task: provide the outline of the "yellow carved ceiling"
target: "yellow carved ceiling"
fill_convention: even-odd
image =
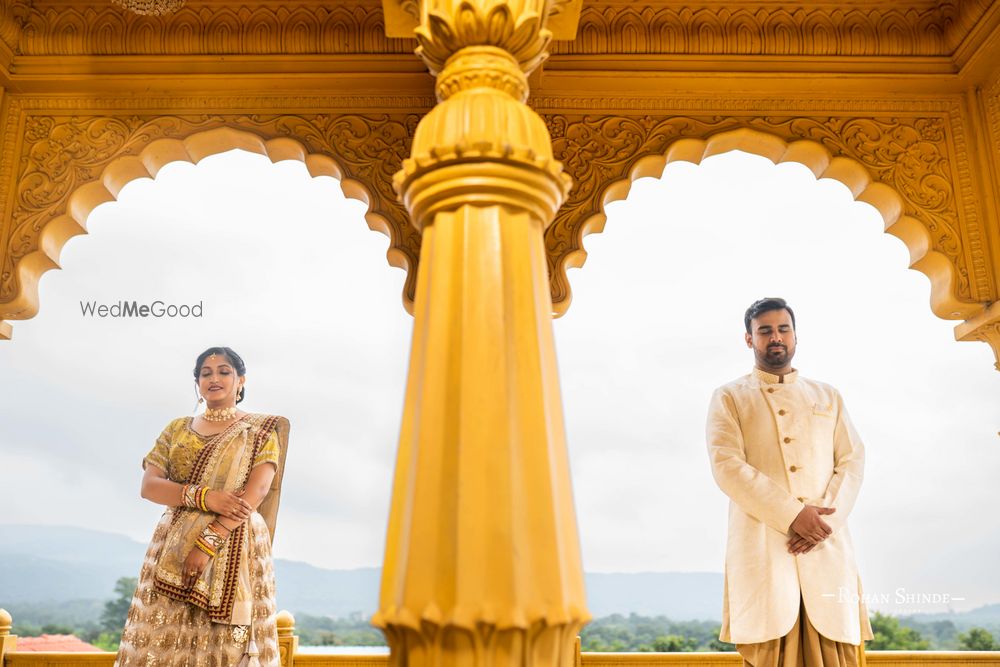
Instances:
[[[1000,157],[1000,4],[992,0],[808,2],[710,2],[587,0],[555,22],[547,60],[531,75],[529,104],[540,112],[574,187],[545,235],[554,311],[564,313],[572,297],[565,269],[584,263],[584,235],[602,229],[604,204],[626,195],[632,178],[656,174],[671,159],[695,160],[733,147],[809,166],[817,175],[839,179],[882,212],[887,228],[910,248],[912,265],[932,279],[931,307],[937,316],[964,321],[958,335],[999,345],[996,307],[1000,270]],[[113,198],[128,179],[156,174],[169,141],[174,159],[191,159],[244,144],[277,160],[290,155],[344,179],[346,192],[369,203],[368,224],[390,235],[389,262],[409,270],[403,302],[412,303],[421,240],[393,190],[392,177],[409,153],[416,122],[436,103],[434,80],[415,53],[413,0],[387,0],[388,27],[379,0],[271,2],[189,1],[179,12],[161,17],[137,17],[107,2],[67,0],[0,0],[0,64],[2,155],[0,167],[0,320],[30,317],[38,310],[36,282],[43,271],[56,267],[62,243],[85,229],[86,215],[97,203]]]

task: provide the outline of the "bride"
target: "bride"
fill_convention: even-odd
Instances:
[[[274,577],[271,550],[289,429],[287,418],[243,412],[235,406],[245,398],[245,363],[228,347],[212,347],[198,356],[194,370],[199,400],[208,406],[201,416],[175,418],[166,427],[143,462],[142,497],[167,507],[153,534],[126,621],[115,666],[148,665],[177,667],[204,664],[226,667],[244,664],[272,667],[279,666]]]

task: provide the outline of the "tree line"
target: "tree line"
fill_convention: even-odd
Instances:
[[[581,650],[591,652],[668,652],[735,651],[735,645],[719,641],[720,623],[712,621],[673,621],[664,616],[647,617],[636,614],[616,614],[593,620],[581,632]],[[115,597],[105,602],[97,620],[80,620],[86,613],[67,615],[62,604],[63,616],[57,621],[59,610],[35,603],[21,620],[16,609],[12,610],[15,622],[12,633],[21,636],[37,636],[41,634],[71,634],[103,650],[116,651],[138,579],[124,577],[117,581],[114,589]],[[866,650],[961,650],[1000,651],[1000,628],[971,627],[961,632],[951,620],[921,621],[909,617],[899,618],[876,612],[870,616],[875,638],[866,643]],[[337,618],[296,613],[296,633],[302,646],[386,646],[381,632],[371,626],[365,616],[358,612],[347,617]]]

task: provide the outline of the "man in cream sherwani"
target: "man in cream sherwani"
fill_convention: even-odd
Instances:
[[[757,300],[745,313],[746,343],[754,352],[756,363],[751,373],[717,389],[711,400],[707,425],[707,441],[713,476],[730,500],[721,640],[735,643],[746,664],[755,667],[854,667],[864,661],[862,639],[874,638],[863,601],[847,520],[861,486],[864,462],[863,444],[850,421],[839,392],[827,384],[803,378],[791,366],[796,344],[794,313],[781,298]]]

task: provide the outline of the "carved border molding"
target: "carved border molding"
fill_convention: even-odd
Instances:
[[[409,152],[411,138],[420,114],[403,112],[375,114],[343,113],[257,114],[235,113],[208,113],[63,114],[25,108],[24,101],[12,98],[4,131],[4,154],[0,174],[6,225],[0,277],[0,318],[18,319],[34,315],[32,304],[37,302],[37,281],[42,272],[56,267],[60,249],[68,238],[85,231],[87,214],[98,204],[113,199],[128,180],[155,175],[165,151],[171,161],[182,158],[195,162],[207,155],[239,147],[264,153],[275,159],[299,158],[309,164],[311,157],[326,156],[334,166],[324,171],[341,179],[345,193],[368,203],[368,225],[390,236],[389,263],[408,270],[403,302],[412,304],[419,253],[419,234],[410,224],[392,189],[391,178]],[[164,140],[186,140],[226,128],[253,133],[216,136],[208,149],[164,147]],[[276,156],[265,142],[289,138],[302,148],[298,153],[283,146]]]
[[[936,3],[899,3],[895,6],[861,6],[803,3],[787,7],[745,3],[728,3],[724,6],[701,3],[673,3],[667,6],[657,6],[653,3],[619,6],[591,3],[584,6],[577,38],[574,42],[554,43],[552,54],[674,54],[870,56],[950,55],[946,33],[953,23]]]
[[[174,13],[162,16],[138,16],[105,2],[76,2],[72,4],[35,2],[23,20],[18,52],[24,55],[72,55],[253,54],[410,54],[415,48],[415,40],[387,38],[380,3],[376,0],[354,0],[334,3],[248,3],[242,2],[214,3],[209,7],[191,3]]]
[[[0,40],[9,47],[12,51],[17,48],[25,6],[23,0],[0,0]]]
[[[734,2],[720,8],[717,4],[673,1],[613,2],[590,0],[583,6],[577,40],[553,43],[552,54],[671,54],[865,56],[949,56],[995,0],[917,0],[852,4],[826,2],[781,6],[763,2]],[[22,55],[289,54],[412,53],[417,43],[411,39],[386,38],[381,5],[377,0],[355,0],[333,3],[305,2],[214,2],[209,8],[192,3],[173,14],[161,17],[140,17],[111,6],[109,2],[77,2],[0,0],[0,13],[17,19],[0,23],[0,36]]]
[[[663,166],[674,158],[698,162],[705,156],[738,148],[780,161],[798,161],[820,176],[844,181],[857,199],[871,203],[882,212],[888,231],[900,237],[911,250],[911,266],[927,274],[932,282],[932,308],[939,316],[950,319],[965,318],[982,310],[981,302],[995,298],[983,243],[958,108],[935,114],[782,116],[700,115],[618,115],[546,114],[556,156],[574,179],[574,189],[546,234],[554,307],[564,313],[572,296],[565,270],[582,265],[586,258],[582,237],[604,227],[604,204],[625,197],[632,179],[661,173]],[[976,240],[971,262],[965,241]],[[753,130],[754,135],[732,133]]]
[[[987,121],[990,135],[989,142],[993,149],[996,182],[997,192],[1000,193],[1000,70],[984,92],[984,97],[986,105]]]

